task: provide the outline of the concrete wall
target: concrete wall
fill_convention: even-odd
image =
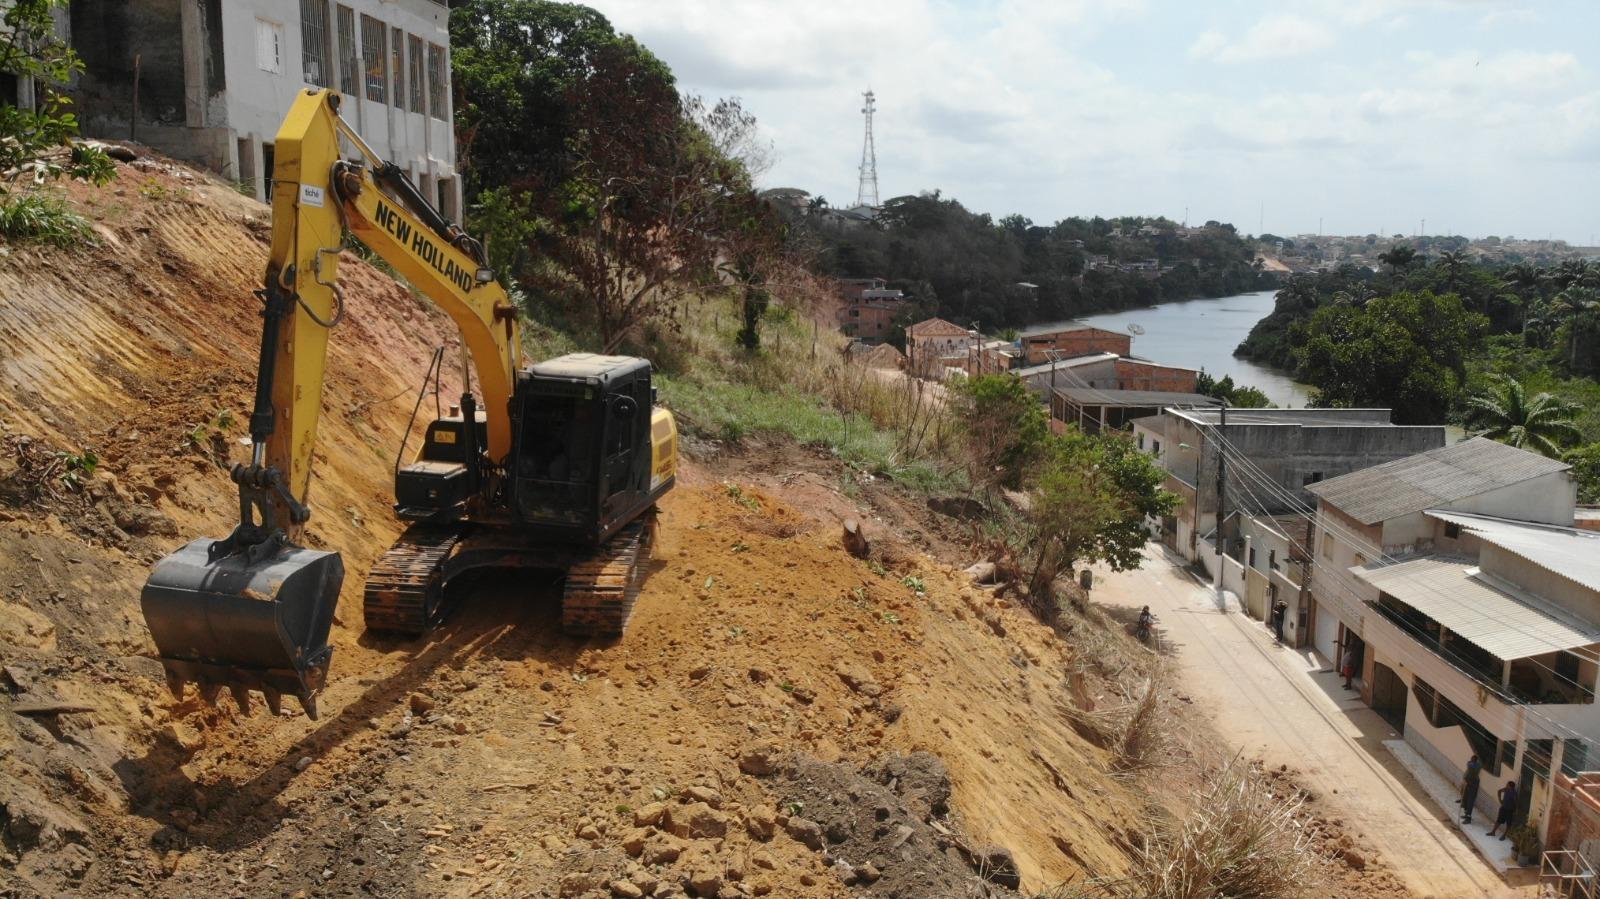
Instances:
[[[1576,582],[1558,572],[1550,571],[1496,545],[1484,543],[1477,556],[1480,568],[1488,575],[1506,581],[1551,603],[1587,622],[1592,626],[1600,627],[1600,592]]]
[[[204,165],[229,178],[253,184],[258,199],[266,199],[268,148],[296,94],[309,86],[302,66],[301,0],[79,0],[71,5],[71,39],[86,61],[86,73],[74,86],[86,135],[137,139],[175,157]],[[364,80],[357,71],[357,95],[347,96],[341,113],[379,154],[408,172],[429,200],[440,204],[447,216],[460,217],[460,197],[448,81],[442,87],[443,108],[434,116],[364,99]],[[448,8],[431,0],[315,0],[328,6],[327,86],[339,87],[338,6],[353,10],[357,54],[363,39],[360,16],[367,15],[385,24],[384,79],[389,91],[394,61],[387,43],[398,27],[408,37],[421,38],[424,80],[429,76],[428,46],[445,49],[444,77],[448,79]],[[277,72],[264,69],[258,45],[258,19],[278,35]],[[139,119],[133,118],[132,85],[135,54],[140,59]],[[433,98],[424,81],[424,103]]]
[[[1115,363],[1116,389],[1193,393],[1197,392],[1198,371],[1120,358]]]
[[[1065,331],[1023,336],[1024,364],[1033,365],[1045,363],[1053,356],[1059,358],[1105,352],[1126,356],[1131,352],[1131,335],[1097,328],[1083,328]]]

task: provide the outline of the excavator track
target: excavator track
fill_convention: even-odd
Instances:
[[[466,534],[460,526],[414,525],[371,567],[365,583],[364,600],[364,619],[367,630],[419,636],[436,625],[444,613],[443,594],[444,567]]]
[[[569,567],[564,588],[562,607],[562,629],[569,635],[617,638],[622,635],[634,610],[655,535],[655,516],[653,510],[622,529],[609,541]]]

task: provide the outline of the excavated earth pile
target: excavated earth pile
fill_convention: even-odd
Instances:
[[[343,552],[348,572],[332,639],[335,651],[321,719],[241,717],[226,695],[217,709],[167,695],[138,610],[138,591],[152,561],[194,536],[226,534],[236,504],[225,466],[240,459],[259,325],[253,290],[265,262],[265,208],[178,167],[147,158],[128,166],[101,192],[73,185],[73,202],[96,222],[99,246],[83,249],[9,248],[0,261],[0,895],[27,896],[902,896],[1014,895],[1087,874],[1121,874],[1157,806],[1134,779],[1107,777],[1107,751],[1079,734],[1061,711],[1077,658],[1070,644],[893,532],[917,531],[925,549],[953,541],[966,525],[883,495],[883,522],[831,485],[815,459],[781,478],[772,458],[690,465],[662,506],[658,549],[624,639],[580,641],[559,634],[558,582],[485,575],[458,592],[459,610],[425,641],[380,640],[362,633],[361,580],[399,531],[388,509],[394,457],[433,347],[454,342],[446,320],[391,279],[346,255],[349,314],[333,337],[310,542]],[[850,556],[839,537],[843,517],[861,517],[876,547],[869,561]]]

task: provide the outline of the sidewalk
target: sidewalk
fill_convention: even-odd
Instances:
[[[1388,866],[1414,895],[1436,897],[1508,897],[1518,895],[1464,838],[1454,821],[1383,744],[1401,738],[1381,717],[1365,706],[1318,654],[1275,644],[1267,627],[1241,614],[1220,609],[1216,591],[1192,577],[1178,557],[1153,544],[1145,548],[1145,567],[1128,573],[1097,572],[1094,601],[1133,608],[1150,604],[1164,649],[1173,653],[1184,691],[1213,716],[1218,732],[1247,756],[1296,769],[1300,782],[1320,796],[1327,810],[1379,848]]]
[[[1458,812],[1460,795],[1456,785],[1449,782],[1413,748],[1403,740],[1384,741],[1385,746],[1417,781],[1440,808],[1452,813]],[[1493,821],[1493,816],[1479,813],[1471,825],[1455,823],[1455,827],[1497,871],[1504,875],[1508,870],[1518,867],[1509,841],[1488,835],[1489,826]]]

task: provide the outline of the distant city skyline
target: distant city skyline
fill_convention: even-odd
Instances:
[[[1588,245],[1600,230],[1600,62],[1592,47],[1600,29],[1600,2],[1507,3],[1494,0],[1309,0],[1270,4],[1225,0],[1203,4],[1102,0],[882,0],[869,4],[832,2],[597,0],[593,5],[671,65],[686,93],[741,97],[777,151],[761,186],[802,188],[843,207],[855,200],[861,152],[861,92],[876,92],[877,167],[882,198],[938,189],[977,212],[1022,214],[1043,225],[1071,216],[1150,215],[1231,222],[1244,232],[1351,234],[1412,234],[1426,218],[1429,233],[1567,240]]]

